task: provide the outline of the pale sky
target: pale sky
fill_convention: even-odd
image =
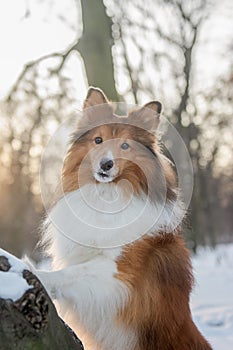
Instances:
[[[78,20],[73,0],[57,1],[56,2],[31,0],[0,0],[0,98],[3,98],[7,93],[21,71],[24,64],[41,56],[53,52],[63,50],[71,44],[75,38]],[[214,12],[203,28],[202,33],[202,38],[203,44],[197,56],[199,69],[196,73],[198,82],[201,87],[204,83],[208,88],[208,82],[211,81],[211,77],[219,75],[227,69],[226,47],[230,42],[230,36],[233,32],[233,22],[230,13],[233,9],[232,0],[215,0]],[[78,58],[75,57],[69,61],[69,75],[74,79],[74,83],[77,88],[78,99],[83,99],[86,92],[86,83],[82,71],[82,66]],[[30,3],[31,14],[28,18],[24,18],[27,3]],[[59,14],[69,19],[70,26],[58,19]],[[120,90],[124,91],[124,78],[119,83]],[[55,4],[51,7],[51,3]]]
[[[71,25],[75,26],[77,19],[76,13],[71,5],[75,3],[72,0],[56,1],[56,7],[51,9],[48,3],[51,1],[43,1],[39,4],[38,0],[30,0],[30,5],[31,13],[28,18],[24,18],[27,1],[23,0],[10,0],[4,1],[0,0],[0,5],[0,98],[4,97],[7,93],[21,71],[25,63],[38,58],[43,55],[55,52],[59,52],[64,50],[75,40],[76,34],[75,30],[69,27],[64,23],[58,19],[58,15],[63,14],[68,18]],[[69,65],[74,78],[80,87],[80,93],[86,89],[85,82],[80,78],[82,75],[82,68],[78,59],[72,59]],[[86,91],[83,94],[84,97]]]

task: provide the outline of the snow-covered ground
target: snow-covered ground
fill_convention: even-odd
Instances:
[[[196,283],[191,300],[192,311],[194,320],[198,327],[212,345],[214,350],[233,350],[233,244],[229,245],[218,245],[216,249],[212,250],[208,248],[204,249],[200,249],[198,254],[192,259],[196,279]]]

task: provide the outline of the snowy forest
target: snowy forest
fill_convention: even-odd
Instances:
[[[40,226],[46,212],[41,195],[41,162],[46,146],[59,126],[81,109],[89,85],[101,88],[112,101],[141,106],[152,99],[162,101],[164,115],[180,134],[191,158],[193,174],[193,190],[184,229],[185,239],[192,253],[199,284],[204,283],[217,267],[216,283],[222,286],[230,282],[229,293],[233,290],[232,279],[223,278],[223,271],[232,272],[233,214],[233,145],[232,139],[233,127],[233,4],[231,0],[145,0],[125,1],[101,0],[68,0],[64,1],[42,0],[11,0],[0,3],[0,36],[1,40],[0,71],[0,168],[0,247],[19,257],[26,253],[38,261],[40,257],[40,249],[37,245],[40,235]],[[232,349],[233,312],[232,297],[226,293],[227,306],[220,302],[218,309],[202,307],[208,297],[208,292],[216,286],[213,281],[201,290],[202,301],[193,295],[193,308],[196,320],[209,337],[214,339],[217,349]],[[52,159],[51,168],[55,167],[56,159]],[[224,332],[216,336],[222,325]],[[230,342],[223,348],[224,341]],[[204,265],[206,275],[202,269]]]

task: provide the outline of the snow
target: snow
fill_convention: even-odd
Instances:
[[[193,318],[199,329],[211,344],[214,350],[233,350],[233,244],[228,245],[219,245],[212,251],[210,248],[200,249],[197,255],[192,260],[196,281],[196,285],[192,294],[191,303]]]
[[[1,272],[0,270],[0,279],[1,283],[0,288],[0,298],[6,299],[10,299],[14,301],[18,300],[31,286],[29,286],[25,279],[17,273],[11,272]]]
[[[10,271],[13,272],[17,272],[21,273],[23,270],[27,269],[26,263],[25,265],[23,262],[23,261],[17,258],[11,254],[0,248],[0,256],[5,256],[8,260],[8,261],[11,266]]]
[[[5,256],[8,260],[11,266],[11,268],[6,272],[0,271],[0,298],[6,299],[10,299],[14,301],[18,300],[28,289],[32,288],[23,277],[23,270],[27,269],[27,267],[23,262],[7,252],[1,249],[0,250],[0,256]]]

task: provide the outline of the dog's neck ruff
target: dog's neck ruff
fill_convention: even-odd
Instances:
[[[141,194],[141,196],[127,196],[121,187],[111,182],[111,184],[86,185],[77,190],[67,194],[63,198],[58,201],[49,214],[47,222],[48,226],[47,232],[48,238],[54,239],[57,235],[61,235],[66,238],[75,243],[92,248],[115,248],[132,242],[140,238],[146,234],[156,234],[161,231],[170,232],[174,230],[180,223],[184,215],[181,201],[156,204],[151,202],[145,194]]]

